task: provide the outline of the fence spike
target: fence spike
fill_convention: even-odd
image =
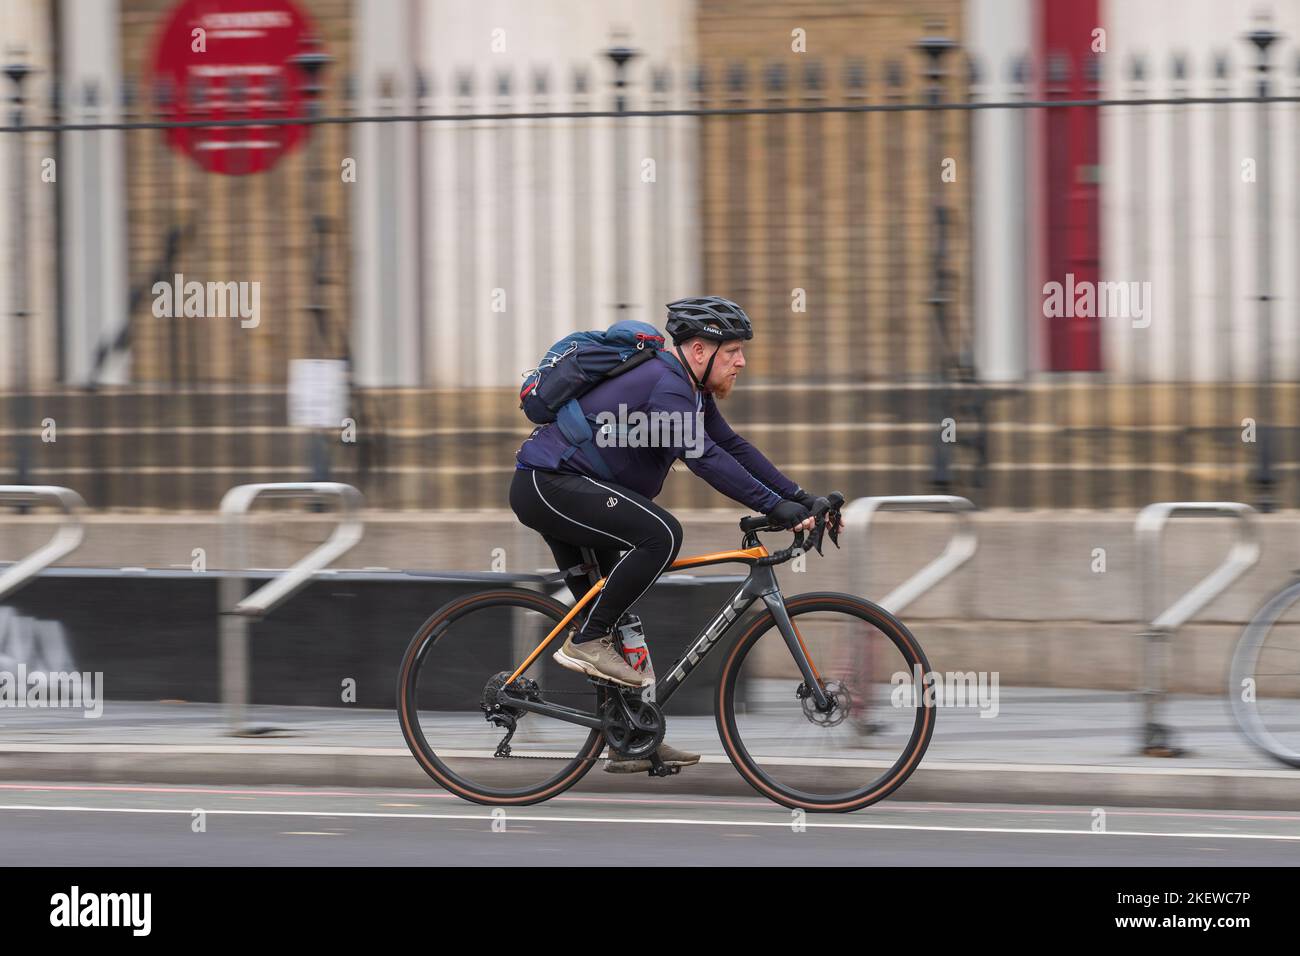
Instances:
[[[825,71],[821,62],[815,59],[809,59],[805,61],[803,73],[803,85],[805,94],[811,93],[820,94],[823,90],[825,83]]]
[[[784,92],[787,82],[787,73],[785,65],[779,62],[771,62],[764,69],[764,82],[765,90],[770,94],[778,94]]]
[[[856,95],[863,95],[867,84],[867,69],[865,61],[859,57],[854,57],[846,60],[844,82],[847,89]]]
[[[710,88],[710,81],[707,67],[703,64],[697,64],[692,69],[690,73],[689,85],[692,93],[698,97],[702,97],[706,96]]]
[[[728,67],[727,74],[727,86],[732,98],[743,98],[748,82],[748,77],[745,63],[735,62]]]
[[[901,62],[894,60],[886,62],[885,69],[885,77],[886,85],[892,88],[896,91],[903,86],[903,70]]]

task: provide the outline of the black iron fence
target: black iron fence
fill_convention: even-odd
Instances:
[[[99,89],[59,90],[37,102],[23,67],[9,67],[7,227],[12,240],[0,396],[0,466],[7,481],[74,486],[94,507],[211,509],[226,488],[244,481],[334,477],[356,483],[375,506],[409,508],[503,507],[514,451],[530,429],[515,406],[517,375],[565,331],[632,317],[659,320],[662,302],[688,294],[721,293],[745,303],[760,329],[727,417],[804,485],[855,494],[961,492],[985,507],[1128,507],[1163,498],[1222,498],[1291,505],[1297,498],[1300,269],[1277,267],[1300,254],[1300,59],[1258,30],[1230,56],[1112,64],[1099,57],[979,65],[943,38],[924,38],[893,63],[724,64],[682,69],[643,64],[628,47],[566,75],[546,71],[338,80],[317,50],[298,58],[300,115],[288,115],[286,89],[224,89],[222,117],[178,120],[177,104],[203,117],[205,91],[125,86],[110,111]],[[290,363],[304,358],[347,362],[346,400],[338,428],[306,427],[289,415]],[[664,492],[668,506],[732,506],[699,483],[674,474]],[[207,144],[224,151],[220,175],[176,141],[186,131],[248,131]],[[244,284],[257,285],[257,322],[239,312]],[[247,175],[260,147],[279,156],[266,171]],[[204,286],[197,309],[188,309],[187,275]]]

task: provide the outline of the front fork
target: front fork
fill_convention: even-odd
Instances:
[[[776,622],[779,630],[804,680],[804,686],[808,688],[818,711],[825,712],[831,709],[832,703],[825,693],[821,683],[816,674],[788,613],[783,598],[778,590],[762,594],[763,601]]]

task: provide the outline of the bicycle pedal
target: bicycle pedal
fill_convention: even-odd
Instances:
[[[671,775],[680,771],[680,767],[669,767],[663,763],[656,750],[650,756],[650,760],[651,766],[648,771],[648,775],[656,777],[665,777]]]

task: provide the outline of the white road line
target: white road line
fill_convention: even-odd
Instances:
[[[887,830],[1038,835],[1154,837],[1196,839],[1270,840],[1300,842],[1300,835],[1206,833],[1202,832],[1112,831],[1073,830],[1047,828],[1025,828],[934,826],[840,822],[824,822],[808,819],[803,824],[813,829]],[[631,824],[648,825],[661,824],[695,826],[791,828],[791,821],[745,821],[647,817],[544,816],[523,812],[521,808],[514,808],[516,822],[543,822],[601,824],[624,826]],[[493,822],[492,814],[413,814],[348,811],[221,809],[203,808],[206,815],[288,816],[295,817],[448,820]],[[192,815],[195,809],[94,807],[34,805],[0,805],[0,810],[23,810],[104,813],[175,814]]]
[[[400,758],[413,761],[409,749],[396,747],[364,747],[268,745],[164,745],[57,743],[4,743],[0,748],[0,759],[10,753],[125,753],[145,757],[163,754],[222,755],[372,757]],[[1088,775],[1124,775],[1167,777],[1219,777],[1287,780],[1300,786],[1300,775],[1293,770],[1201,767],[1152,767],[1137,765],[1076,765],[933,760],[925,758],[916,773],[941,770],[948,771],[1013,773],[1042,772]],[[777,766],[842,766],[874,769],[892,766],[893,761],[847,758],[803,758],[783,756],[755,756],[757,762]],[[486,750],[446,750],[438,752],[443,757],[492,759]],[[573,758],[573,752],[527,751],[522,755]],[[725,755],[704,754],[701,763],[721,765],[731,763]]]

